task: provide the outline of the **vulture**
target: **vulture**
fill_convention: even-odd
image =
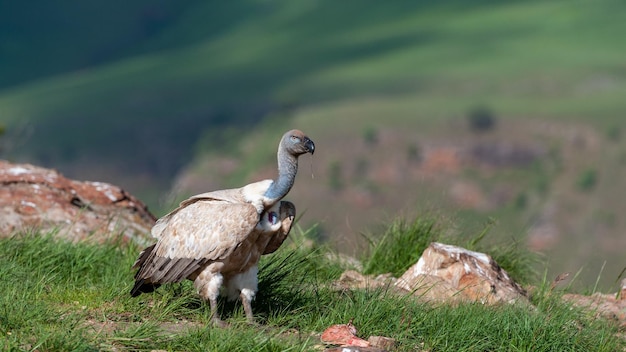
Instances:
[[[133,297],[153,291],[165,283],[175,283],[190,279],[202,299],[209,302],[213,321],[218,326],[226,325],[219,319],[217,311],[217,299],[223,286],[229,299],[241,299],[247,319],[253,321],[251,303],[257,291],[257,275],[260,256],[274,252],[282,243],[289,233],[296,211],[293,203],[281,200],[293,187],[298,167],[298,157],[307,153],[313,154],[315,150],[314,142],[299,130],[291,130],[284,134],[278,146],[278,177],[274,180],[270,179],[252,183],[240,188],[221,190],[199,194],[182,201],[178,207],[158,220],[151,230],[151,235],[158,241],[142,251],[133,266],[137,270],[134,285],[130,292]]]

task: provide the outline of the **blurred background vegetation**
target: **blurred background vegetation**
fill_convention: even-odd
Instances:
[[[159,216],[190,194],[273,176],[276,142],[286,129],[301,128],[317,143],[315,158],[302,159],[299,179],[289,198],[297,204],[304,226],[317,224],[320,237],[348,254],[364,250],[363,233],[383,232],[379,225],[399,216],[411,219],[434,213],[458,234],[478,234],[490,218],[497,219],[489,234],[496,241],[513,241],[545,254],[545,268],[551,277],[565,271],[578,272],[583,288],[594,284],[599,276],[601,289],[611,289],[626,262],[626,142],[623,137],[626,106],[626,80],[625,3],[617,1],[365,1],[294,1],[278,0],[189,1],[153,0],[90,2],[71,0],[59,4],[39,0],[27,2],[0,2],[0,151],[2,158],[56,168],[71,178],[114,182],[140,197]]]

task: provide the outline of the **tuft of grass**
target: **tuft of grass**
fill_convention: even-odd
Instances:
[[[598,176],[596,170],[592,168],[588,168],[581,173],[578,178],[577,185],[579,190],[587,192],[593,190],[596,185],[598,181]]]
[[[488,236],[496,224],[495,219],[491,218],[486,222],[481,232],[465,241],[458,244],[470,250],[485,253],[489,255],[516,281],[522,284],[527,284],[538,278],[538,273],[536,270],[539,259],[538,254],[531,252],[528,248],[513,237],[509,237],[509,241],[487,241]]]
[[[435,225],[435,221],[431,219],[417,218],[410,222],[398,217],[386,229],[381,238],[377,239],[372,239],[366,237],[370,245],[367,255],[363,260],[363,270],[365,274],[380,274],[390,272],[398,278],[403,273],[418,260],[422,253],[438,236],[438,231]]]

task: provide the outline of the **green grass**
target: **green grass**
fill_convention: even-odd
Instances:
[[[369,250],[363,261],[364,268],[363,269],[364,274],[381,274],[389,272],[396,277],[400,276],[412,265],[417,262],[422,252],[433,242],[437,242],[439,235],[439,231],[435,226],[435,220],[416,218],[410,223],[403,219],[399,218],[391,223],[380,238],[374,239],[367,238],[370,245]]]
[[[133,281],[130,266],[139,249],[113,242],[101,245],[71,244],[34,233],[0,240],[0,314],[0,350],[88,351],[105,350],[150,350],[154,349],[200,351],[314,351],[320,339],[316,335],[332,324],[345,323],[352,319],[362,337],[381,335],[397,339],[399,351],[411,351],[423,348],[434,351],[617,351],[626,346],[623,340],[617,339],[615,326],[564,304],[548,289],[538,290],[533,300],[537,308],[533,310],[520,306],[487,307],[479,304],[465,304],[454,306],[425,304],[408,297],[398,297],[385,289],[359,290],[335,290],[328,284],[339,276],[342,267],[329,260],[325,247],[288,246],[263,259],[260,268],[260,292],[253,306],[259,325],[248,325],[239,304],[220,302],[220,314],[231,324],[231,328],[221,329],[209,327],[208,308],[194,293],[190,281],[177,285],[165,285],[153,294],[132,298],[127,294]],[[408,249],[388,247],[396,252]]]

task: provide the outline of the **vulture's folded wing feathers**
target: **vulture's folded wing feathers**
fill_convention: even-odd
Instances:
[[[225,204],[232,204],[242,206],[242,208],[233,207],[228,209],[231,213],[230,214],[236,215],[238,210],[242,209],[243,213],[240,215],[246,215],[249,211],[251,205],[258,211],[257,203],[261,202],[264,194],[268,187],[272,184],[273,180],[265,180],[253,183],[241,188],[212,191],[192,196],[187,199],[182,201],[178,207],[158,220],[151,230],[151,236],[159,240],[166,228],[172,228],[173,218],[181,219],[179,213],[196,203],[200,202],[211,205],[215,205],[216,207],[205,206],[205,212],[209,212],[211,217],[202,219],[192,218],[193,222],[203,223],[207,220],[211,220],[221,216],[217,207]]]
[[[207,200],[201,200],[188,205],[177,212],[174,216],[170,217],[155,248],[156,255],[171,258],[187,258],[216,260],[225,258],[249,235],[259,221],[259,216],[256,210],[252,205],[245,203],[229,203],[221,201]]]
[[[188,202],[166,216],[160,219],[158,225],[159,239],[156,245],[147,248],[139,257],[135,265],[140,267],[135,277],[141,285],[146,283],[157,284],[172,282],[180,282],[210,261],[226,259],[246,238],[252,231],[260,218],[254,206],[247,203],[233,203],[209,199],[197,199],[193,202]],[[201,218],[205,221],[193,221]]]

